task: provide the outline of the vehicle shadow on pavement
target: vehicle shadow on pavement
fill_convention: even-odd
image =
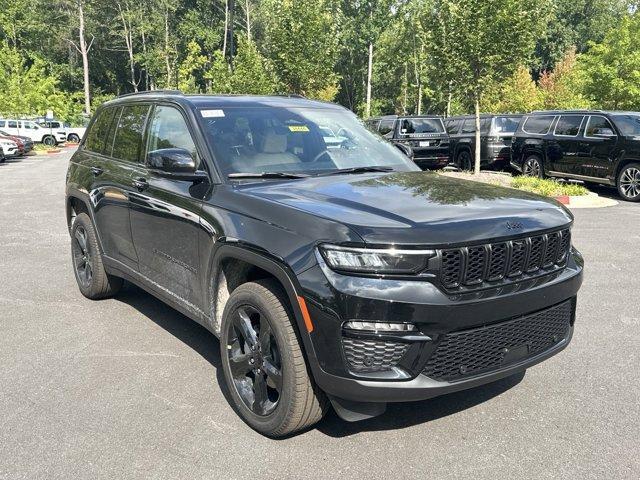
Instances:
[[[115,299],[129,305],[137,310],[146,317],[197,352],[215,368],[220,371],[219,380],[221,376],[221,365],[218,339],[205,328],[155,297],[129,282],[125,282],[125,286]]]
[[[329,412],[322,422],[316,426],[319,431],[331,437],[346,437],[360,432],[399,429],[433,421],[462,411],[473,407],[500,395],[520,383],[524,377],[525,372],[521,372],[487,385],[419,402],[397,403],[389,403],[387,410],[383,415],[367,420],[352,423],[346,422],[339,418],[333,410]]]

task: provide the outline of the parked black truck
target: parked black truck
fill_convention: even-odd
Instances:
[[[404,116],[390,115],[386,116],[369,118],[366,122],[369,127],[396,145],[404,152],[423,170],[432,169],[441,169],[449,163],[449,139],[440,116]]]
[[[481,167],[490,169],[499,170],[509,165],[511,150],[512,137],[520,121],[521,115],[515,114],[504,115],[482,114],[480,117]],[[475,115],[470,115],[447,117],[444,122],[450,141],[450,158],[452,163],[462,170],[473,170],[475,158]]]
[[[219,348],[223,373],[233,407],[250,426],[269,436],[282,436],[315,424],[331,404],[343,419],[356,420],[381,414],[388,402],[420,400],[488,383],[527,369],[564,349],[571,340],[583,267],[582,257],[571,245],[572,214],[553,200],[523,192],[425,173],[387,141],[371,133],[352,112],[333,104],[288,97],[228,96],[189,96],[174,92],[152,92],[119,97],[100,106],[69,165],[66,182],[66,211],[71,240],[71,260],[80,292],[92,300],[116,295],[126,278],[212,331],[220,340],[211,339],[211,348]],[[326,127],[348,139],[338,148],[325,144]]]
[[[568,110],[564,111],[545,111],[535,112],[523,118],[513,138],[511,167],[524,174],[541,177],[558,177],[581,180],[585,182],[615,186],[623,199],[630,201],[640,201],[640,112],[630,112],[587,110]]]

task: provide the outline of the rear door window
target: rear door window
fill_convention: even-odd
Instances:
[[[457,133],[461,124],[461,120],[447,120],[445,123],[447,133],[452,135]]]
[[[561,136],[577,136],[580,130],[580,127],[583,121],[584,116],[576,115],[561,115],[557,123],[554,131],[554,135]]]
[[[86,149],[92,152],[101,154],[104,153],[105,147],[107,143],[107,138],[116,109],[114,108],[106,108],[99,112],[96,118],[88,132],[85,143],[85,149]]]
[[[8,121],[8,128],[18,128],[18,124],[17,121]]]
[[[140,157],[144,130],[146,120],[149,109],[149,105],[132,105],[123,107],[118,124],[114,139],[112,157],[131,162],[138,162]]]
[[[523,132],[531,134],[543,135],[548,133],[551,125],[555,116],[533,116],[527,118],[524,123],[522,128]]]
[[[465,133],[467,134],[471,133],[475,133],[476,129],[475,128],[475,118],[466,118],[463,124],[461,133]],[[480,133],[484,134],[488,133],[491,123],[490,118],[480,118]]]

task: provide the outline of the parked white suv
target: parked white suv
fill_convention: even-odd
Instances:
[[[3,152],[5,157],[13,157],[19,155],[18,145],[14,141],[7,139],[0,139],[0,146]]]
[[[0,129],[11,135],[18,135],[30,137],[34,142],[40,142],[49,146],[55,146],[57,143],[66,142],[66,132],[63,130],[53,129],[40,126],[35,122],[30,120],[8,119],[0,119]]]
[[[79,143],[83,136],[86,130],[86,127],[70,127],[70,125],[57,120],[38,122],[42,127],[46,128],[50,128],[56,131],[65,132],[67,142]]]

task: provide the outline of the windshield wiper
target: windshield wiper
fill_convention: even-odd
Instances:
[[[319,176],[331,175],[359,173],[378,172],[389,172],[394,170],[393,167],[387,166],[363,166],[361,167],[356,167],[340,169],[335,170],[321,174]]]
[[[309,175],[300,173],[280,172],[261,172],[257,173],[249,172],[238,172],[236,173],[232,173],[228,175],[228,178],[233,179],[240,179],[263,178],[272,178],[291,179],[304,178],[309,177]]]

